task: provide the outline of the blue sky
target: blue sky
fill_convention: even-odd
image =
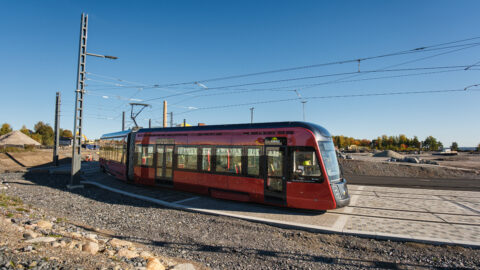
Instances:
[[[8,122],[17,130],[24,124],[30,129],[39,120],[53,124],[55,92],[60,91],[62,95],[61,127],[72,131],[80,17],[82,11],[89,14],[88,52],[118,56],[116,61],[90,57],[87,61],[88,83],[85,104],[84,133],[90,138],[98,138],[101,134],[121,130],[121,111],[130,112],[127,99],[142,100],[157,98],[138,118],[139,125],[147,126],[151,117],[154,126],[161,123],[163,97],[168,96],[169,110],[174,112],[174,122],[218,124],[250,122],[250,107],[254,107],[254,122],[302,120],[302,108],[300,100],[240,106],[229,105],[296,98],[295,88],[302,97],[459,89],[480,83],[480,67],[422,71],[417,70],[397,72],[361,73],[354,76],[338,76],[215,89],[219,87],[293,78],[359,71],[357,62],[226,80],[204,82],[208,90],[193,84],[162,88],[148,86],[192,81],[379,55],[476,37],[480,36],[478,17],[480,2],[475,1],[80,1],[0,1],[0,48],[0,123]],[[480,143],[479,106],[480,91],[468,91],[480,88],[473,87],[466,91],[458,92],[320,99],[309,99],[305,106],[306,120],[322,125],[333,134],[372,139],[383,134],[417,136],[422,139],[432,134],[447,145],[456,140],[460,146],[473,146]],[[456,47],[361,61],[360,71],[380,70],[388,66],[398,69],[472,65],[480,60],[480,38],[460,43],[448,44]],[[194,109],[214,106],[227,106],[220,109]],[[331,83],[308,88],[301,85]],[[332,83],[336,80],[352,80],[352,82]],[[430,71],[446,71],[441,73],[421,74]],[[390,77],[415,73],[415,76]]]

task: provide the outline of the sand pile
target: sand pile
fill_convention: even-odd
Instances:
[[[13,145],[17,146],[32,145],[38,146],[42,144],[34,140],[20,131],[18,129],[17,131],[13,131],[0,137],[0,145]]]
[[[385,150],[385,151],[377,153],[372,156],[377,157],[388,157],[398,159],[403,159],[404,157],[404,156],[394,151],[390,150]]]

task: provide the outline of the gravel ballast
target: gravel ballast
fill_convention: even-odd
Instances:
[[[9,188],[3,191],[8,195],[20,197],[25,204],[29,204],[76,223],[111,231],[120,238],[146,245],[157,253],[193,261],[215,269],[315,269],[412,268],[432,267],[447,268],[480,268],[480,250],[453,246],[436,246],[424,244],[374,240],[352,236],[313,233],[296,230],[278,228],[267,225],[226,217],[195,213],[167,208],[92,187],[68,191],[65,186],[70,176],[41,174],[37,173],[8,173],[0,175],[0,179],[9,184]]]

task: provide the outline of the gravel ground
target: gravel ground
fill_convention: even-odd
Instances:
[[[457,268],[473,269],[480,268],[480,250],[451,246],[436,246],[421,244],[373,240],[351,236],[312,233],[296,230],[283,229],[266,225],[225,217],[201,214],[166,208],[92,187],[69,192],[64,188],[69,176],[38,174],[9,173],[0,175],[0,179],[10,184],[10,188],[5,191],[8,195],[20,197],[26,204],[30,204],[61,217],[90,226],[103,228],[112,231],[120,238],[144,244],[159,254],[194,261],[215,269],[325,269],[336,268],[340,269],[389,268],[397,269],[436,268],[442,269]]]

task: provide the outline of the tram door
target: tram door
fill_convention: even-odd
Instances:
[[[265,201],[267,202],[283,204],[286,202],[286,147],[282,146],[265,146],[265,172],[264,191]]]
[[[173,184],[173,151],[174,145],[157,145],[156,148],[156,184],[171,185]]]

